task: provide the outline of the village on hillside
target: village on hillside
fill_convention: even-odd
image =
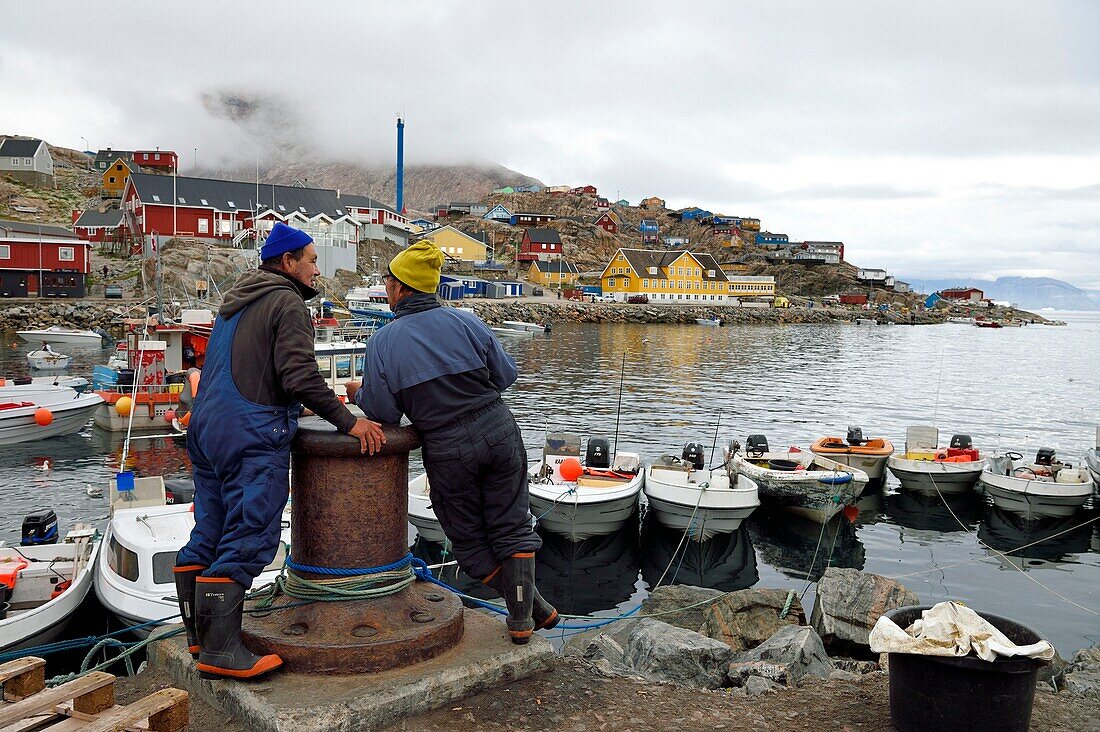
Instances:
[[[843,241],[792,240],[765,227],[759,218],[689,207],[671,210],[658,195],[636,202],[608,199],[594,186],[524,184],[494,188],[475,201],[446,201],[420,212],[345,190],[311,187],[302,182],[237,181],[179,175],[178,153],[162,149],[74,151],[28,137],[0,137],[0,295],[7,297],[135,297],[148,294],[144,263],[174,249],[183,269],[167,281],[175,298],[200,299],[224,286],[250,263],[276,221],[304,230],[313,237],[330,298],[338,299],[414,240],[429,239],[446,254],[443,297],[550,295],[565,299],[633,303],[754,306],[847,305],[886,309],[932,307],[938,299],[980,304],[984,294],[971,288],[919,296],[883,268],[857,267],[846,260]],[[210,252],[237,253],[234,266],[211,262]]]

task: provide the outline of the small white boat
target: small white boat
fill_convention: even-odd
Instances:
[[[580,437],[570,434],[547,434],[543,458],[529,469],[530,506],[540,525],[575,542],[616,532],[635,514],[644,480],[640,456],[631,452],[612,452],[610,441],[601,437],[589,437],[584,462],[580,461]]]
[[[146,637],[155,627],[145,624],[178,614],[173,573],[176,554],[188,541],[195,523],[191,503],[167,504],[164,479],[157,476],[136,478],[134,490],[119,492],[113,479],[110,486],[111,515],[103,541],[104,547],[97,561],[95,575],[95,592],[101,603],[140,637]],[[254,581],[252,588],[257,589],[273,582],[283,564],[290,541],[289,507],[283,510],[282,541],[274,559]]]
[[[957,316],[948,318],[946,322],[951,324],[974,325],[976,321],[975,318],[969,317],[959,317]]]
[[[864,438],[862,428],[858,426],[849,426],[845,438],[830,436],[820,438],[811,445],[811,451],[815,454],[864,471],[872,482],[881,483],[884,478],[887,459],[894,452],[893,444],[885,438]]]
[[[900,482],[903,488],[933,494],[965,493],[971,490],[978,481],[987,462],[987,456],[974,449],[969,435],[954,435],[947,449],[938,448],[938,428],[930,426],[909,426],[906,432],[905,451],[903,455],[891,455],[887,462],[887,467]]]
[[[76,524],[61,543],[34,543],[17,547],[5,547],[0,543],[0,651],[13,650],[51,642],[63,632],[92,587],[94,568],[100,546],[100,537],[90,525]],[[56,518],[51,510],[52,526],[46,528],[51,531],[56,542]]]
[[[870,318],[855,318],[854,324],[860,326],[872,326],[877,325],[877,320]]]
[[[704,449],[700,443],[688,443],[684,448],[681,456],[667,455],[661,457],[646,467],[644,492],[650,509],[661,524],[673,529],[684,531],[695,541],[706,541],[717,535],[735,532],[741,524],[760,504],[758,484],[742,473],[731,473],[725,465],[709,470],[705,468]]]
[[[392,312],[389,306],[385,285],[378,281],[351,288],[346,294],[345,299],[348,309],[353,312],[368,313],[378,313],[392,316]]]
[[[513,321],[507,320],[502,322],[502,326],[509,329],[527,331],[534,333],[551,332],[551,324],[543,324],[521,321]]]
[[[826,522],[846,507],[854,504],[870,481],[868,474],[862,470],[796,447],[780,452],[771,452],[764,435],[749,435],[743,453],[735,442],[730,451],[730,468],[751,478],[759,485],[761,497],[782,509],[818,522]]]
[[[990,457],[987,465],[980,476],[982,486],[998,508],[1020,514],[1028,519],[1072,516],[1093,493],[1095,485],[1087,467],[1062,463],[1051,448],[1040,448],[1034,460],[1028,463],[1019,452],[1008,452]]]
[[[428,541],[446,545],[448,540],[432,507],[430,496],[430,486],[426,472],[410,481],[408,487],[408,522],[414,526],[421,537]]]
[[[91,346],[98,347],[102,345],[104,341],[101,334],[95,331],[69,328],[58,326],[52,326],[44,329],[16,331],[18,335],[25,341],[33,343],[37,342],[81,346]]]
[[[30,376],[11,378],[0,377],[0,388],[15,386],[22,387],[29,392],[35,388],[55,386],[70,388],[78,392],[85,392],[91,384],[87,378],[62,374],[49,375],[30,377]]]
[[[534,335],[534,331],[511,329],[513,328],[495,327],[491,327],[491,331],[500,338],[516,339],[523,338],[529,338]]]
[[[67,368],[70,364],[72,359],[69,355],[57,353],[50,347],[49,343],[44,343],[43,348],[32,351],[27,354],[28,365],[33,369],[40,370],[57,370]]]
[[[707,326],[718,327],[722,324],[720,319],[716,317],[710,318],[696,318],[695,322],[700,325]]]
[[[99,395],[80,393],[71,388],[49,384],[33,383],[0,387],[0,446],[40,440],[45,438],[76,433],[87,423],[103,400]]]
[[[1096,429],[1096,439],[1095,446],[1087,451],[1085,457],[1086,463],[1095,484],[1100,488],[1100,425]]]

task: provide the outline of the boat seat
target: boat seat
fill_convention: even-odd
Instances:
[[[0,560],[0,584],[5,585],[9,595],[14,591],[20,572],[29,566],[29,562],[25,559],[21,557],[11,557]]]
[[[620,486],[630,481],[629,479],[616,477],[604,476],[581,476],[576,480],[576,484],[581,487],[600,488],[607,488]]]

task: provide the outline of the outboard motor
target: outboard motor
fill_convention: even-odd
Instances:
[[[684,461],[690,464],[696,469],[703,469],[705,465],[705,457],[704,448],[702,444],[694,442],[685,443],[682,453],[682,457]]]
[[[606,469],[610,468],[611,455],[610,442],[607,438],[601,437],[590,437],[587,442],[585,464],[588,468]]]
[[[860,426],[849,426],[847,429],[847,435],[846,440],[849,446],[858,446],[864,444],[864,439],[862,429]]]
[[[747,436],[745,447],[746,454],[750,456],[758,456],[763,454],[769,452],[769,446],[765,435],[758,434]]]
[[[1036,456],[1035,463],[1036,465],[1049,466],[1054,465],[1057,461],[1055,451],[1053,448],[1043,447],[1038,449]]]
[[[21,546],[27,546],[50,544],[55,544],[58,540],[58,531],[57,516],[53,510],[49,509],[28,514],[23,518],[22,529]]]
[[[957,434],[952,436],[949,447],[953,449],[960,449],[964,450],[972,448],[972,440],[970,435],[961,434]]]

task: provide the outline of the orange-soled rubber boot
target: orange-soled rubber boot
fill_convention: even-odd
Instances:
[[[556,608],[543,598],[537,587],[532,585],[533,598],[532,615],[535,630],[550,629],[558,624],[560,617]],[[506,594],[501,573],[501,566],[498,566],[490,575],[483,579],[482,583],[494,590],[502,597]]]
[[[200,651],[200,642],[196,631],[195,614],[196,579],[206,567],[199,565],[176,565],[173,569],[177,599],[183,623],[186,629],[188,649],[193,658],[197,659]]]
[[[200,655],[196,667],[203,678],[255,679],[282,666],[282,659],[274,654],[259,656],[250,652],[243,644],[241,636],[243,605],[246,589],[229,578],[199,576],[196,581],[196,626],[201,647]]]
[[[500,575],[504,592],[503,596],[509,611],[506,622],[513,644],[526,644],[533,632],[535,624],[532,616],[534,600],[534,573],[535,567],[534,552],[518,552],[502,562]]]

